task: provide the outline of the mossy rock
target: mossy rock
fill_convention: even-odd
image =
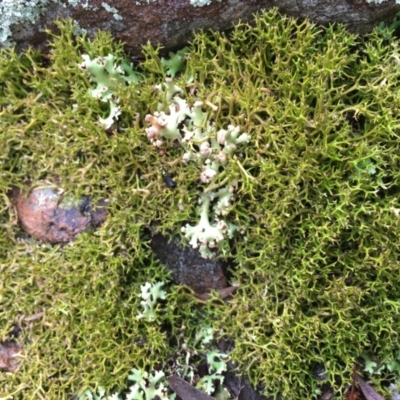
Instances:
[[[257,16],[253,27],[241,23],[229,34],[198,32],[186,55],[187,67],[174,81],[184,90],[188,101],[203,100],[218,106],[218,111],[209,118],[221,129],[232,123],[251,135],[251,141],[230,164],[226,176],[240,179],[236,200],[228,218],[246,232],[220,245],[220,251],[231,260],[231,275],[241,286],[229,302],[201,308],[180,288],[172,285],[154,323],[136,319],[140,311],[140,284],[168,280],[168,272],[153,258],[145,228],[156,223],[161,232],[178,232],[185,222],[194,221],[200,184],[197,165],[179,162],[183,152],[179,146],[171,146],[162,157],[148,141],[144,132],[144,115],[157,109],[158,97],[152,88],[167,78],[156,48],[144,47],[145,61],[137,67],[143,79],[133,84],[115,84],[114,95],[120,99],[121,118],[107,131],[97,121],[109,112],[108,105],[90,96],[91,81],[78,67],[84,53],[92,57],[114,55],[119,62],[126,58],[121,44],[114,43],[108,34],[100,32],[93,41],[72,35],[72,23],[62,24],[60,36],[54,36],[51,55],[46,59],[32,49],[21,56],[10,50],[0,51],[0,147],[0,188],[3,193],[26,182],[54,181],[76,196],[89,195],[95,200],[109,198],[108,219],[97,231],[81,233],[71,245],[55,246],[34,242],[21,231],[7,195],[1,197],[0,236],[0,327],[3,341],[14,324],[22,324],[24,355],[18,373],[0,375],[1,396],[29,399],[68,399],[84,388],[101,385],[107,389],[122,386],[130,368],[153,368],[175,351],[175,337],[185,325],[189,343],[201,321],[206,321],[236,341],[231,356],[254,383],[263,382],[268,395],[282,395],[286,399],[313,398],[321,384],[312,374],[315,365],[323,365],[335,390],[343,390],[352,367],[365,352],[383,361],[391,360],[400,349],[400,270],[399,215],[400,172],[399,109],[400,52],[397,40],[387,41],[378,30],[363,38],[352,35],[341,26],[319,27],[283,17],[274,10]],[[162,183],[163,169],[173,174],[177,187],[172,191]],[[27,323],[25,318],[44,311],[41,319]]]

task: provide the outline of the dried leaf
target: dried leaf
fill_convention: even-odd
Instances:
[[[354,373],[354,377],[356,381],[357,381],[362,392],[366,400],[384,400],[384,399],[381,395],[376,392],[374,388],[365,382],[358,374]]]
[[[195,388],[191,385],[181,378],[177,376],[171,376],[167,378],[169,385],[174,392],[180,397],[184,400],[215,400],[214,398],[199,390]]]
[[[346,393],[346,400],[361,400],[361,392],[354,386],[352,386],[350,390]]]

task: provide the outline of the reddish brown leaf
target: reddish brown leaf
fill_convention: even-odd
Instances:
[[[356,388],[353,386],[346,394],[346,400],[362,400],[360,391]]]
[[[362,392],[366,400],[384,400],[384,399],[381,395],[377,393],[373,387],[368,384],[356,373],[354,373],[354,377],[356,381],[357,381]]]

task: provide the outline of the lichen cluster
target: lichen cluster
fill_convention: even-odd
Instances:
[[[194,101],[193,105],[188,104],[187,100],[180,97],[183,92],[181,88],[174,84],[171,78],[164,83],[155,87],[165,101],[159,103],[158,110],[151,114],[146,115],[145,120],[152,125],[145,130],[151,143],[158,148],[165,145],[164,140],[168,141],[166,145],[171,145],[174,140],[186,150],[181,159],[187,163],[194,161],[201,167],[199,178],[203,184],[210,184],[203,191],[199,198],[200,208],[200,221],[194,226],[187,224],[181,229],[193,248],[198,249],[204,258],[212,258],[216,255],[211,251],[221,242],[232,237],[238,227],[224,219],[232,207],[232,203],[238,182],[238,177],[220,180],[220,177],[226,174],[233,157],[238,158],[237,154],[250,140],[250,136],[246,133],[241,132],[240,126],[229,125],[226,129],[217,130],[213,121],[213,112],[218,111],[218,107],[210,103],[205,105],[202,101]],[[207,111],[202,110],[207,105]]]
[[[51,55],[45,58],[32,49],[20,56],[10,49],[0,53],[0,187],[1,191],[0,238],[0,337],[4,341],[15,323],[24,327],[19,340],[25,349],[20,372],[0,375],[0,397],[69,399],[80,391],[100,385],[110,392],[123,386],[131,368],[150,371],[174,354],[178,337],[194,343],[198,327],[203,323],[234,340],[235,346],[230,356],[255,384],[262,383],[266,395],[282,395],[285,399],[314,398],[322,384],[321,375],[338,390],[343,390],[352,367],[365,354],[388,364],[400,350],[400,273],[400,174],[399,105],[400,52],[397,40],[387,40],[378,29],[366,37],[353,36],[341,26],[320,27],[286,18],[273,10],[258,16],[253,26],[239,24],[230,34],[198,33],[184,56],[186,67],[173,79],[185,99],[217,107],[209,115],[217,131],[238,126],[252,138],[219,178],[235,184],[235,201],[229,209],[229,220],[245,229],[244,234],[220,244],[218,250],[230,260],[230,276],[241,285],[229,302],[218,301],[201,308],[181,287],[170,285],[153,321],[137,317],[143,310],[139,288],[147,283],[169,282],[168,272],[154,259],[149,246],[148,226],[179,235],[181,226],[196,220],[198,198],[204,189],[199,177],[201,170],[197,162],[182,162],[182,147],[173,143],[160,150],[147,140],[145,116],[157,112],[160,99],[154,88],[169,78],[158,49],[144,47],[145,61],[135,67],[144,79],[131,83],[116,78],[111,94],[118,100],[119,113],[107,130],[99,120],[110,116],[110,103],[92,97],[93,81],[78,67],[85,60],[105,60],[111,53],[117,66],[126,59],[121,45],[113,42],[108,34],[100,32],[94,40],[74,36],[71,22],[61,27],[61,34],[53,38]],[[22,232],[7,193],[11,186],[23,186],[28,182],[55,181],[68,193],[110,199],[107,221],[96,231],[82,234],[65,247],[39,244]],[[163,183],[162,170],[172,174],[177,186],[173,191]],[[42,319],[28,318],[43,311]],[[315,377],[315,367],[325,372]]]
[[[169,390],[166,376],[174,375],[182,378],[206,393],[211,394],[215,392],[217,387],[219,388],[218,392],[222,394],[224,391],[222,384],[224,380],[224,373],[227,369],[227,362],[228,356],[216,348],[213,329],[200,323],[197,327],[197,331],[193,342],[188,345],[182,336],[183,342],[177,345],[178,352],[173,355],[173,359],[169,360],[168,365],[164,364],[163,370],[153,371],[148,372],[134,368],[128,376],[127,388],[121,391],[117,391],[108,396],[104,388],[99,387],[96,392],[89,389],[83,391],[77,395],[77,400],[153,400],[158,397],[161,400],[174,400],[177,396]],[[194,359],[201,357],[205,358],[207,362],[208,374],[200,378],[192,365]],[[228,397],[217,397],[222,399]]]

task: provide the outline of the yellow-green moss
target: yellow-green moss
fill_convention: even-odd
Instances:
[[[69,399],[76,391],[99,384],[107,388],[122,385],[130,368],[149,367],[164,361],[164,357],[174,352],[173,337],[184,326],[189,327],[188,338],[196,331],[196,324],[204,318],[235,340],[234,358],[254,382],[263,382],[267,394],[281,394],[287,399],[311,398],[320,383],[311,376],[314,365],[324,364],[334,388],[341,389],[354,362],[365,352],[388,361],[399,349],[400,330],[399,157],[400,54],[398,42],[386,42],[377,31],[364,38],[354,36],[340,26],[322,28],[280,16],[275,10],[256,17],[255,27],[240,24],[228,35],[198,33],[187,55],[187,70],[176,80],[189,101],[208,100],[220,107],[212,118],[217,126],[238,125],[252,137],[239,162],[232,162],[227,176],[242,176],[236,202],[228,218],[246,232],[224,246],[232,262],[231,275],[241,286],[231,302],[201,309],[173,285],[155,323],[136,320],[140,310],[140,284],[168,279],[168,273],[152,258],[144,228],[157,221],[162,231],[179,232],[183,222],[195,220],[199,186],[197,165],[178,162],[183,153],[179,147],[171,147],[163,158],[147,141],[143,124],[144,115],[155,110],[159,101],[152,87],[164,81],[165,73],[156,49],[144,48],[146,60],[139,67],[145,79],[138,84],[115,88],[123,113],[112,132],[105,132],[96,119],[107,114],[107,105],[89,96],[90,81],[78,67],[83,52],[92,57],[110,54],[126,59],[120,44],[113,43],[109,35],[100,32],[94,42],[72,36],[73,27],[68,22],[54,39],[51,59],[44,59],[33,50],[21,56],[3,49],[0,56],[0,188],[3,193],[11,186],[42,180],[57,180],[67,191],[110,199],[109,217],[100,229],[80,235],[70,247],[42,245],[27,238],[17,225],[15,214],[6,196],[1,196],[0,239],[0,335],[4,340],[13,324],[45,309],[44,317],[25,325],[22,337],[25,349],[22,371],[0,376],[1,396],[19,395],[25,399]],[[179,188],[171,192],[162,182],[161,167],[172,173]]]

